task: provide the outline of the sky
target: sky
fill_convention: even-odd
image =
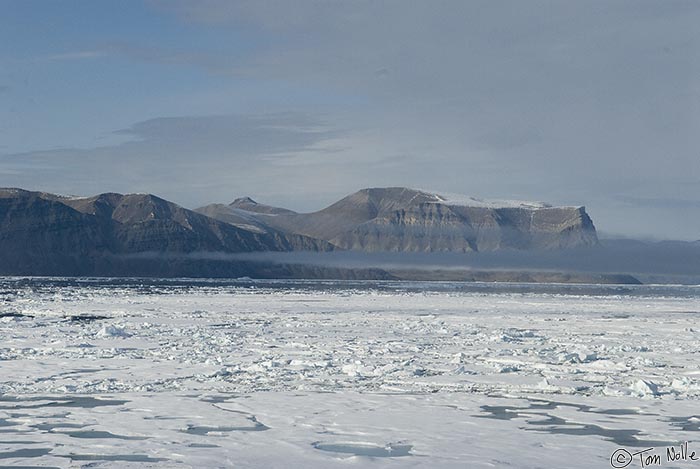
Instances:
[[[364,187],[403,186],[489,198],[533,200],[565,205],[585,205],[601,234],[658,239],[700,239],[700,27],[700,2],[675,0],[503,1],[458,0],[394,1],[75,0],[71,1],[0,0],[0,185],[82,196],[106,192],[150,192],[190,208],[243,196],[301,211],[314,211]]]

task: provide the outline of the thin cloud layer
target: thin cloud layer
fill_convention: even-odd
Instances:
[[[9,178],[19,186],[55,191],[68,194],[90,194],[108,191],[129,192],[153,192],[189,205],[206,202],[219,196],[225,201],[237,193],[239,187],[259,194],[276,186],[275,178],[283,176],[279,172],[291,173],[280,162],[302,152],[325,152],[317,145],[333,137],[334,133],[323,128],[322,124],[304,115],[281,114],[276,115],[184,117],[154,119],[138,123],[117,133],[130,137],[127,143],[85,150],[64,149],[7,155],[0,161],[0,174],[13,174]],[[183,197],[183,187],[187,195]]]
[[[0,183],[83,193],[114,188],[158,192],[188,206],[246,195],[300,210],[314,210],[360,187],[398,185],[425,187],[486,197],[532,199],[564,204],[585,204],[602,232],[690,239],[700,238],[700,156],[700,87],[697,79],[700,68],[700,5],[690,1],[495,2],[487,1],[398,2],[259,2],[211,0],[197,1],[154,1],[112,12],[113,24],[104,24],[106,32],[82,31],[80,48],[74,41],[36,56],[57,58],[53,64],[23,65],[55,80],[37,86],[33,77],[23,89],[46,88],[45,105],[55,110],[57,93],[68,110],[65,120],[26,103],[20,94],[11,98],[17,110],[4,134],[37,135],[32,151],[59,147],[63,150],[13,152],[12,138],[0,159]],[[10,87],[1,96],[11,96],[21,77],[0,77]],[[85,77],[80,96],[67,77]],[[89,144],[98,135],[107,135],[111,145]],[[26,148],[30,138],[14,138],[16,148]],[[86,9],[84,20],[102,21]]]

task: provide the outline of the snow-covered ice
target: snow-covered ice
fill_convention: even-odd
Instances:
[[[699,287],[518,285],[440,283],[139,280],[41,279],[0,279],[0,466],[95,467],[609,467],[613,451],[653,448],[665,456],[665,447],[685,443],[700,450],[700,370]],[[677,461],[665,467],[687,467]]]
[[[530,201],[506,199],[485,199],[456,193],[436,192],[428,190],[419,191],[435,198],[435,202],[443,203],[449,205],[472,207],[488,208],[492,209],[507,208],[537,209],[552,208],[552,205],[544,202],[536,201]]]

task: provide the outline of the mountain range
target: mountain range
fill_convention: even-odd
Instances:
[[[150,194],[128,194],[106,193],[91,197],[71,197],[19,189],[0,189],[0,275],[142,275],[165,276],[334,276],[354,278],[392,277],[374,269],[343,272],[342,267],[326,272],[317,267],[261,264],[250,260],[236,260],[230,255],[262,252],[333,251],[450,253],[491,252],[505,250],[560,250],[593,247],[599,244],[595,228],[584,207],[555,207],[541,203],[514,201],[492,201],[393,187],[360,190],[317,212],[301,213],[257,203],[248,197],[239,198],[228,204],[215,204],[191,210]]]
[[[595,226],[583,207],[554,207],[541,203],[513,201],[489,201],[461,196],[448,196],[407,188],[393,187],[362,189],[319,211],[310,213],[297,213],[290,210],[259,204],[249,198],[238,198],[229,205],[215,204],[199,208],[197,212],[238,227],[254,227],[260,230],[277,230],[327,241],[338,249],[371,252],[473,252],[506,249],[563,249],[598,245]]]

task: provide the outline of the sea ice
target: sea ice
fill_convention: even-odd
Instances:
[[[613,286],[511,286],[447,283],[289,282],[157,280],[0,279],[0,317],[1,342],[0,347],[0,466],[69,467],[92,463],[104,467],[376,467],[607,467],[616,448],[647,448],[698,442],[697,403],[700,398],[697,321],[700,310],[700,290],[696,287],[631,287],[623,294]],[[71,320],[87,311],[92,319]]]

